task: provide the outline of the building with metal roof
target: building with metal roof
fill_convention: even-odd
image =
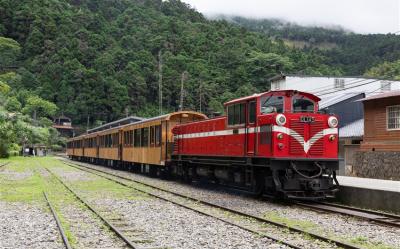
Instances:
[[[339,137],[342,139],[347,138],[354,139],[352,138],[361,139],[364,135],[364,119],[360,119],[346,125],[339,129]]]

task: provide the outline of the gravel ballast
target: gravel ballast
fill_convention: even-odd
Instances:
[[[49,249],[64,248],[55,220],[49,210],[46,211],[44,208],[17,202],[6,202],[0,201],[0,248],[34,248],[40,249],[44,248]]]
[[[255,215],[262,216],[268,214],[276,214],[287,219],[313,224],[316,228],[312,231],[324,235],[328,235],[338,237],[345,238],[349,241],[356,240],[364,240],[378,244],[382,243],[395,248],[400,248],[400,229],[384,226],[366,221],[338,214],[324,213],[318,213],[313,211],[275,203],[267,201],[263,201],[253,198],[236,194],[222,190],[216,186],[211,187],[215,189],[202,188],[177,182],[158,179],[122,171],[117,171],[103,167],[90,164],[85,165],[103,170],[107,170],[114,173],[140,181],[159,186],[187,195],[246,212]]]

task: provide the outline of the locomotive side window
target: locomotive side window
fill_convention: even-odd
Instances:
[[[314,112],[314,107],[315,103],[304,96],[294,96],[292,100],[293,104],[293,112]]]
[[[241,104],[236,104],[228,106],[228,124],[229,126],[238,125],[244,124],[246,119],[245,112],[245,103],[239,103]]]
[[[248,118],[248,122],[251,123],[255,123],[256,117],[256,102],[254,101],[250,102],[249,101],[248,108],[248,114],[249,114]]]
[[[230,105],[232,106],[228,106],[228,125],[234,125],[234,105]]]
[[[278,113],[282,113],[284,108],[284,97],[282,96],[276,96],[270,95],[272,96],[266,96],[261,98],[261,113],[263,114],[267,114],[276,112]]]

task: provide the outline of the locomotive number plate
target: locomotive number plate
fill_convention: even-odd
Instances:
[[[313,122],[315,121],[315,117],[307,116],[301,116],[300,118],[300,122],[309,123]]]

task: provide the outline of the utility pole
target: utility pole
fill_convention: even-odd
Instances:
[[[87,130],[86,132],[88,133],[90,121],[90,117],[88,113],[87,116],[87,128],[86,126]]]
[[[180,111],[184,110],[183,109],[184,93],[184,81],[186,80],[187,76],[187,71],[184,71],[181,76],[181,85],[180,100]]]
[[[158,64],[159,82],[159,114],[161,115],[163,114],[162,107],[162,49],[160,49],[158,55]]]
[[[200,114],[202,111],[202,81],[200,81],[199,92],[200,107]]]

